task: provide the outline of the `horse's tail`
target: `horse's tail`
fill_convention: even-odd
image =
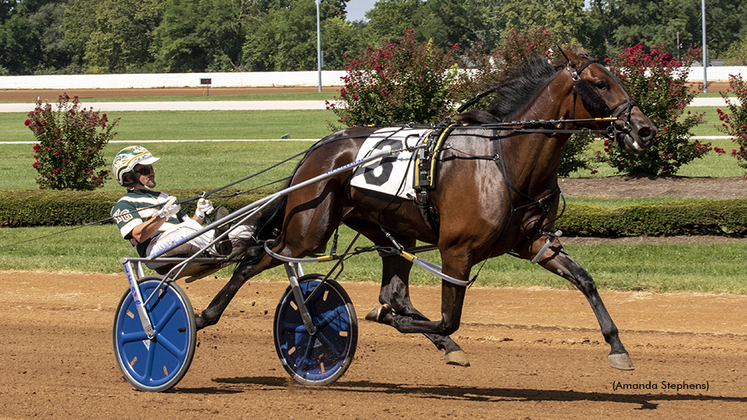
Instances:
[[[259,216],[252,224],[257,228],[254,235],[258,242],[263,243],[268,241],[272,241],[279,237],[282,231],[285,210],[287,202],[287,195],[285,195],[272,202],[260,212]],[[327,136],[309,148],[296,165],[291,175],[287,180],[283,188],[291,187],[291,183],[296,173],[312,152],[332,136]]]
[[[283,196],[268,204],[259,214],[259,216],[254,223],[255,229],[255,233],[254,235],[258,242],[262,243],[273,240],[280,236],[287,200],[287,196]]]
[[[260,246],[260,255],[264,255],[264,244],[267,243],[271,246],[274,241],[282,236],[283,230],[286,206],[288,201],[288,196],[285,195],[273,201],[260,211],[257,216],[254,217],[247,223],[255,227],[253,238]],[[284,188],[289,188],[297,172],[308,160],[314,151],[327,144],[339,140],[361,137],[361,134],[348,135],[345,129],[324,137],[307,150],[303,157],[298,162],[287,182]]]

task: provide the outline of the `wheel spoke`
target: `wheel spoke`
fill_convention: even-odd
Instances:
[[[174,299],[170,306],[168,307],[157,321],[157,324],[153,326],[156,331],[160,331],[182,307],[178,299]],[[165,302],[160,298],[154,303],[154,307],[159,304],[165,305]]]
[[[118,336],[118,342],[122,344],[127,344],[127,343],[143,341],[148,339],[147,334],[143,331],[136,331],[129,333],[123,333]]]
[[[159,334],[158,336],[157,343],[160,345],[176,358],[178,359],[184,356],[185,352],[176,346],[167,338],[163,335]]]

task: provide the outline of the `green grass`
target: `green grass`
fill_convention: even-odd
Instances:
[[[567,247],[570,254],[590,271],[600,288],[617,290],[680,291],[747,293],[741,262],[747,248],[747,244],[698,245],[695,239],[692,244],[674,245],[580,245]],[[187,139],[272,139],[288,133],[292,139],[309,138],[318,139],[329,133],[326,121],[336,119],[330,111],[260,111],[186,112],[119,112],[109,117],[122,117],[116,140],[135,143],[145,140]],[[164,190],[179,188],[213,189],[245,177],[306,149],[312,144],[308,142],[226,142],[148,143],[144,145],[162,159],[156,164],[158,188]],[[79,229],[23,244],[8,246],[26,240],[64,231],[64,227],[0,229],[0,270],[73,271],[107,273],[123,273],[118,259],[135,254],[130,245],[121,238],[113,225],[100,225]],[[542,286],[558,288],[573,288],[566,281],[526,261],[508,256],[488,260],[476,281],[478,286],[505,287]],[[35,189],[32,153],[30,144],[0,145],[4,157],[0,161],[0,190]],[[682,168],[678,176],[743,176],[744,172],[731,157],[711,154]],[[380,281],[380,260],[375,252],[352,257],[339,280],[346,281]],[[25,113],[0,113],[0,141],[34,141],[32,134],[23,124]],[[569,198],[568,203],[599,205],[614,208],[631,204],[681,200],[676,198],[624,200]],[[235,187],[246,190],[288,175],[294,164],[290,164]],[[696,129],[695,135],[723,135],[713,127],[719,122],[714,108],[695,108],[691,112],[706,112],[706,122]],[[419,269],[413,269],[413,283],[439,285],[439,280]],[[273,269],[262,276],[279,281],[287,281],[283,269]],[[108,161],[126,144],[114,143],[104,149]],[[306,265],[306,272],[324,272],[329,269],[329,264]],[[731,140],[712,140],[713,145],[731,150]],[[598,176],[616,175],[610,167],[600,165]],[[420,255],[430,261],[439,262],[437,252]],[[109,180],[104,190],[120,190],[115,181]],[[352,235],[346,230],[340,243],[345,245]],[[230,276],[230,269],[224,269],[218,276]],[[304,99],[293,93],[292,99]],[[212,100],[227,100],[215,96]]]
[[[332,111],[191,111],[119,112],[109,117],[121,117],[115,140],[135,143],[146,140],[189,139],[276,139],[286,134],[292,139],[318,139],[330,133],[328,121],[336,121]],[[266,145],[244,142],[210,142],[212,143],[144,144],[157,155],[165,158],[157,164],[160,186],[174,182],[189,188],[217,187],[249,175],[308,147],[308,143],[280,142]],[[3,158],[0,162],[0,190],[35,189],[32,152],[28,144],[2,145]],[[685,166],[676,175],[685,176],[743,176],[744,172],[731,157],[711,153]],[[0,141],[33,142],[35,138],[23,123],[26,117],[24,113],[0,113]],[[706,111],[707,122],[697,127],[697,135],[722,135],[716,130],[713,121],[719,121],[714,108],[695,108],[694,112]],[[616,171],[608,165],[599,164],[595,176],[585,170],[571,175],[577,177],[600,177],[617,175]],[[112,143],[103,150],[108,161],[126,144]],[[715,139],[711,143],[728,151],[734,148],[730,139]],[[186,164],[191,168],[191,173],[200,176],[184,176]],[[110,181],[105,189],[118,189],[117,184]],[[596,150],[604,148],[600,141],[591,146]],[[230,165],[224,164],[227,155],[231,157]]]
[[[568,252],[591,273],[600,288],[611,290],[634,290],[660,292],[682,292],[747,293],[742,261],[747,249],[747,244],[698,245],[695,241],[691,244],[673,245],[576,245],[567,247]],[[26,228],[4,229],[0,241],[0,270],[73,271],[103,273],[124,273],[119,258],[136,255],[129,244],[121,238],[114,225],[99,225],[79,229],[38,240],[8,247],[6,245],[54,233],[63,232],[66,228]],[[489,260],[481,269],[475,285],[494,287],[519,287],[536,286],[569,289],[573,288],[567,281],[527,261],[506,255]],[[346,261],[345,269],[338,280],[380,282],[381,263],[377,253],[372,252],[355,256]],[[441,280],[415,267],[412,273],[412,284],[439,285]],[[283,269],[277,268],[262,274],[264,279],[287,281]],[[330,269],[331,263],[304,264],[305,271],[325,273]],[[340,248],[344,248],[353,237],[348,228],[341,231]],[[420,254],[423,259],[440,263],[437,252]],[[217,273],[221,277],[230,276],[232,266]],[[371,245],[367,240],[360,240],[356,246]]]
[[[335,113],[325,110],[295,110],[285,111],[270,110],[264,111],[125,111],[107,114],[110,119],[120,118],[114,140],[124,141],[186,139],[196,140],[217,139],[280,139],[284,134],[289,134],[291,139],[318,139],[330,133],[328,122],[336,122]],[[0,142],[35,142],[33,134],[24,124],[26,113],[0,113]]]
[[[719,155],[714,152],[709,152],[701,158],[695,160],[686,165],[682,166],[676,174],[677,176],[692,177],[724,177],[745,176],[745,170],[739,167],[736,159],[730,156],[730,152],[734,147],[733,141],[726,139],[721,139],[703,140],[703,142],[709,142],[714,147],[719,147],[725,149],[728,153],[724,155]],[[605,163],[598,163],[595,168],[598,172],[592,175],[589,170],[578,171],[571,173],[571,177],[581,177],[588,178],[605,177],[621,175],[616,169]],[[587,153],[590,157],[597,151],[602,151],[604,147],[602,140],[597,140],[591,144],[590,148]],[[720,135],[718,134],[708,134],[711,135]]]
[[[676,202],[703,201],[707,201],[707,199],[695,199],[689,198],[667,197],[663,198],[657,197],[652,197],[628,199],[621,199],[615,198],[611,199],[605,198],[575,197],[565,197],[566,203],[575,205],[578,204],[598,206],[606,208],[613,209],[637,204],[641,205],[661,203]]]
[[[214,189],[245,178],[305,150],[314,143],[306,141],[286,141],[282,142],[198,142],[152,143],[144,144],[154,155],[161,158],[155,165],[157,188],[162,190],[188,188],[205,189]],[[36,174],[32,166],[33,162],[31,144],[16,144],[12,145],[0,145],[4,157],[0,162],[0,190],[26,190],[39,188],[34,182]],[[238,185],[234,188],[245,190],[289,176],[295,165],[295,160],[262,175]],[[107,144],[103,152],[107,162],[111,161],[117,152],[128,144],[123,143]],[[101,190],[122,190],[114,179],[109,179]]]

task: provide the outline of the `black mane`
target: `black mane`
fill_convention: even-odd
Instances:
[[[554,65],[543,59],[534,59],[511,72],[508,78],[494,86],[491,90],[496,94],[496,98],[488,109],[465,112],[456,116],[457,121],[466,122],[489,123],[502,121],[528,103],[562,67],[562,65]]]

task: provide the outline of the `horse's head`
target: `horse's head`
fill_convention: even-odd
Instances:
[[[603,66],[584,56],[580,56],[568,51],[562,51],[568,60],[566,70],[573,83],[573,97],[571,113],[572,118],[605,117],[616,117],[615,121],[609,126],[604,122],[595,123],[596,128],[608,127],[610,134],[618,144],[623,145],[630,153],[639,153],[650,147],[657,132],[657,128],[647,116],[638,107],[617,78]]]

